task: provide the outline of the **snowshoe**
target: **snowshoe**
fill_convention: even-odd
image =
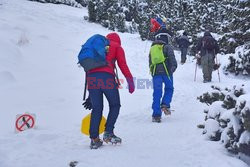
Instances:
[[[161,117],[152,117],[152,122],[155,122],[160,123],[161,121]]]
[[[105,132],[104,131],[103,140],[104,142],[109,143],[109,142],[113,144],[121,143],[122,141],[122,139],[121,138],[116,136],[116,135],[113,134],[115,133]]]
[[[164,112],[165,115],[171,115],[171,111],[170,108],[163,104],[162,106],[161,104],[161,111]]]
[[[90,148],[93,149],[97,149],[103,145],[103,141],[101,139],[100,140],[98,136],[97,138],[93,139],[91,139]]]

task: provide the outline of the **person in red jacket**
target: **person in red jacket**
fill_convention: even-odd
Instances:
[[[110,44],[106,58],[107,66],[96,68],[88,71],[87,76],[88,88],[90,100],[92,104],[92,108],[90,126],[90,136],[91,140],[90,147],[92,149],[96,149],[102,146],[104,140],[107,144],[108,142],[115,143],[121,143],[121,138],[116,136],[114,133],[114,126],[119,114],[120,106],[120,100],[118,88],[119,86],[115,78],[115,74],[114,70],[116,61],[118,66],[125,77],[128,83],[129,91],[131,94],[134,92],[135,88],[132,75],[127,65],[123,48],[121,46],[121,41],[119,35],[116,33],[109,33],[106,37],[110,42]],[[109,104],[109,112],[106,123],[105,127],[105,131],[103,137],[103,142],[99,137],[99,127],[102,116],[103,108],[103,94],[106,97]]]

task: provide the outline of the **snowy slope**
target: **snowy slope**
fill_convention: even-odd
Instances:
[[[0,167],[41,167],[48,166],[61,167],[68,166],[69,162],[74,160],[79,161],[78,167],[90,166],[95,167],[118,167],[137,166],[150,167],[154,166],[161,167],[209,167],[213,166],[230,167],[243,167],[247,166],[244,162],[228,155],[225,149],[218,143],[208,141],[201,135],[201,131],[195,126],[203,121],[203,105],[196,100],[197,96],[208,90],[211,84],[216,84],[221,86],[232,85],[240,81],[229,77],[221,76],[223,82],[219,83],[215,72],[213,83],[209,84],[203,84],[201,70],[198,68],[197,82],[193,81],[195,65],[190,58],[185,65],[179,65],[175,75],[175,91],[172,106],[175,111],[171,117],[164,118],[161,124],[151,124],[151,113],[152,89],[137,89],[133,95],[129,94],[127,89],[120,90],[122,105],[120,115],[117,122],[115,131],[117,135],[122,137],[123,143],[117,146],[107,145],[98,150],[89,150],[89,138],[80,133],[80,126],[82,118],[90,112],[83,110],[81,105],[84,82],[84,76],[83,69],[77,67],[77,55],[83,42],[91,35],[97,33],[105,35],[110,32],[98,25],[84,21],[82,16],[87,15],[87,11],[62,5],[43,4],[21,0],[0,0],[0,105]],[[138,79],[150,79],[147,54],[150,46],[149,42],[142,42],[138,35],[124,33],[120,35],[129,66],[134,76]],[[18,134],[14,133],[15,115],[25,112],[35,113],[37,117],[36,128]],[[106,103],[104,113],[105,117],[108,112]],[[179,63],[180,55],[176,51],[177,58]]]

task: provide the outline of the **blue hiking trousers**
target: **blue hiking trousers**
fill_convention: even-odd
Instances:
[[[152,106],[153,112],[152,116],[154,117],[158,117],[162,115],[161,108],[162,103],[168,107],[170,107],[170,105],[172,98],[174,89],[173,84],[173,79],[172,74],[169,78],[167,75],[162,74],[158,74],[158,75],[153,76],[153,102]],[[162,97],[163,89],[162,91],[163,86],[163,82],[165,86],[164,89],[164,93]]]
[[[99,128],[103,112],[103,94],[106,97],[109,104],[109,113],[107,119],[107,121],[105,127],[105,131],[112,133],[113,133],[114,126],[119,114],[120,106],[120,98],[118,88],[118,86],[113,75],[105,72],[98,72],[94,73],[88,74],[87,78],[89,95],[91,100],[93,109],[91,113],[90,128],[89,133],[90,131],[90,138],[95,138],[99,136]]]

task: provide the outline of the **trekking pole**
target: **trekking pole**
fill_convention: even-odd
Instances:
[[[115,75],[117,82],[118,86],[120,86],[121,85],[118,74],[118,70],[117,70],[116,66],[114,67],[115,71]]]
[[[196,60],[195,74],[194,79],[195,82],[196,80],[197,67],[198,65]]]
[[[219,68],[219,66],[217,70],[218,75],[219,83],[220,81],[220,77]],[[218,63],[217,56],[215,53],[215,57],[216,65],[220,65]]]
[[[150,33],[150,32],[149,30],[147,37],[147,39],[145,40],[147,40],[145,45],[144,52],[145,53],[146,53],[147,43],[148,45],[148,40]]]

